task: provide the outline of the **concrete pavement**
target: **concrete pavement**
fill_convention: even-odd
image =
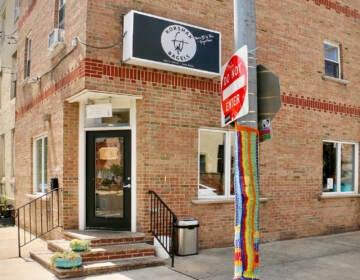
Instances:
[[[332,235],[266,243],[260,245],[260,280],[321,280],[325,279],[329,280],[342,279],[347,280],[360,279],[360,231]],[[175,267],[165,266],[140,269],[103,275],[89,276],[75,279],[120,280],[189,280],[193,279],[204,280],[217,280],[232,279],[233,263],[233,248],[218,248],[214,249],[200,250],[198,255],[178,257],[175,258]],[[49,280],[57,278],[43,267],[28,257],[30,248],[46,247],[46,243],[39,240],[25,247],[22,252],[23,258],[17,258],[17,233],[15,227],[0,228],[0,279],[5,280],[20,279],[35,280]]]

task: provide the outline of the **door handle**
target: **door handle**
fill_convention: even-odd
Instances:
[[[131,188],[131,184],[130,183],[128,184],[123,186],[123,189],[130,189]]]

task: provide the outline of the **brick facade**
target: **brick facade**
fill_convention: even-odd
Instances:
[[[318,198],[322,191],[322,140],[336,140],[360,142],[359,109],[360,100],[358,92],[359,77],[355,61],[360,60],[359,37],[359,5],[352,1],[312,1],[289,1],[285,4],[279,2],[257,1],[257,18],[258,32],[257,36],[258,54],[258,63],[269,66],[280,78],[282,97],[282,108],[273,121],[274,136],[273,140],[260,144],[261,196],[271,199],[260,207],[260,226],[262,240],[274,240],[354,230],[359,228],[359,197],[335,198]],[[323,79],[324,65],[322,44],[325,40],[337,42],[342,45],[343,79],[349,81],[347,85],[329,80]]]
[[[164,1],[105,1],[88,0],[80,5],[78,1],[66,1],[65,45],[52,54],[47,48],[47,36],[54,26],[54,18],[40,16],[54,13],[56,7],[43,0],[34,0],[29,7],[27,1],[22,1],[19,29],[19,95],[16,106],[16,159],[17,201],[19,205],[28,200],[25,194],[32,193],[32,139],[46,132],[49,140],[48,177],[57,176],[63,189],[62,212],[64,229],[79,228],[79,145],[79,105],[65,100],[84,89],[139,95],[143,98],[136,101],[136,172],[137,230],[147,232],[149,223],[149,203],[148,190],[155,190],[179,217],[196,217],[200,223],[199,236],[201,248],[232,245],[234,202],[210,203],[196,203],[198,188],[198,130],[202,127],[220,127],[219,79],[208,79],[129,65],[122,63],[122,45],[118,42],[122,35],[122,18],[132,9],[173,19],[221,32],[222,40],[221,51],[222,65],[233,54],[233,7],[222,1],[213,1],[209,4],[202,1],[183,1],[179,3]],[[359,59],[358,7],[346,0],[341,9],[328,4],[332,1],[289,1],[274,4],[268,1],[256,1],[258,62],[271,68],[280,78],[283,105],[273,122],[274,138],[260,145],[261,196],[269,199],[260,206],[260,218],[261,237],[263,241],[297,237],[357,229],[359,220],[359,197],[318,199],[322,186],[322,140],[326,139],[359,141],[359,95],[355,92],[359,80],[354,62]],[[343,49],[344,78],[350,82],[346,85],[323,79],[323,40],[341,42]],[[33,42],[31,77],[38,76],[41,80],[29,83],[23,76],[24,70],[25,39],[30,31]],[[70,41],[76,37],[93,46],[114,46],[103,49],[88,47],[80,43],[73,48]],[[51,115],[50,122],[43,122],[43,114]]]

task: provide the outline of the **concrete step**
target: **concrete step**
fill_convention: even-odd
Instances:
[[[153,256],[126,258],[108,260],[83,262],[83,264],[77,268],[67,269],[63,269],[57,268],[52,266],[50,260],[53,252],[49,250],[42,250],[44,251],[31,252],[30,256],[53,273],[59,278],[68,278],[77,277],[107,273],[136,269],[152,266],[158,266],[166,264],[166,260]]]
[[[153,245],[138,242],[138,243],[117,244],[92,247],[87,251],[82,252],[78,252],[81,256],[84,262],[91,261],[105,260],[109,260],[123,258],[154,256],[155,251]],[[53,240],[48,242],[48,249],[54,252],[61,252],[70,250],[70,241],[66,240]]]
[[[79,230],[72,230],[70,231],[68,230],[64,232],[64,238],[68,240],[77,239],[90,240],[91,244],[91,247],[95,247],[100,246],[118,244],[131,243],[142,242],[146,241],[145,238],[145,234],[140,232],[132,233],[134,232],[114,231],[92,230],[87,230],[83,231]]]

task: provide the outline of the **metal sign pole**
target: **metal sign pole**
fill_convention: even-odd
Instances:
[[[248,45],[248,81],[249,103],[249,114],[236,120],[235,157],[234,165],[235,169],[234,185],[235,189],[235,223],[234,246],[234,280],[255,279],[259,279],[259,229],[258,224],[259,200],[258,159],[258,142],[259,136],[258,132],[257,107],[257,86],[256,51],[256,31],[255,8],[255,0],[234,0],[234,31],[235,51],[244,45]]]

